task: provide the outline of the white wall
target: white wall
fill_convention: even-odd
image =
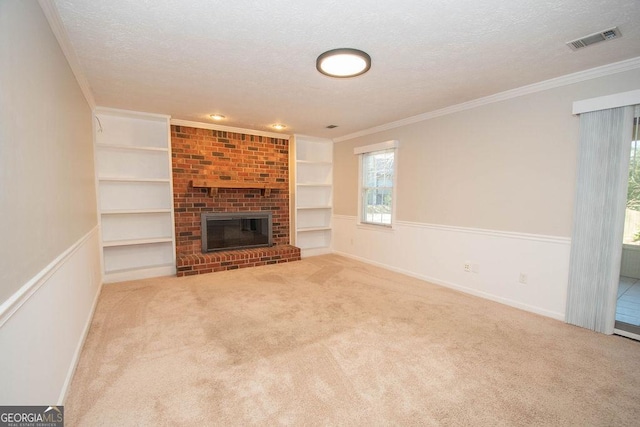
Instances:
[[[535,235],[398,221],[394,230],[380,231],[367,226],[357,226],[355,216],[333,216],[333,247],[335,252],[431,282],[560,320],[564,319],[570,247],[570,239]],[[472,272],[465,272],[463,267],[466,262],[471,264]],[[520,273],[526,274],[526,284],[520,283]]]
[[[98,236],[94,177],[91,110],[37,1],[0,0],[0,211],[3,217],[0,226],[0,404],[43,405],[60,404],[73,371],[100,287]]]
[[[0,117],[0,209],[3,219],[0,223],[0,296],[0,303],[4,302],[25,283],[97,224],[93,160],[91,111],[37,1],[2,1],[0,5]]]
[[[451,287],[560,319],[564,318],[577,153],[578,118],[572,115],[572,103],[577,100],[632,90],[640,88],[640,68],[529,94],[336,143],[334,147],[334,195],[333,251],[375,263]],[[394,139],[400,142],[397,154],[398,176],[397,182],[396,229],[392,231],[357,226],[358,162],[352,148]],[[465,273],[463,266],[466,260],[476,264],[478,272]],[[527,274],[527,284],[520,283],[520,273]]]

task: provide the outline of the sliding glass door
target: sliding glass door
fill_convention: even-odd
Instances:
[[[620,278],[617,297],[615,329],[637,335],[636,339],[640,339],[640,142],[638,120],[639,122],[639,108],[636,107],[630,153],[630,161],[627,197]]]

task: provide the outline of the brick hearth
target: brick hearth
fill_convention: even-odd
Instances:
[[[300,249],[296,247],[288,245],[281,245],[267,248],[257,248],[229,251],[222,251],[203,254],[182,255],[178,257],[177,264],[177,276],[183,276],[214,272],[249,267],[273,264],[284,262],[295,261],[300,259]]]
[[[173,125],[171,131],[177,266],[178,276],[197,274],[291,261],[300,260],[300,249],[289,245],[290,226],[289,215],[289,199],[288,140]],[[271,211],[273,215],[273,247],[214,252],[203,254],[201,250],[200,221],[202,212],[245,212],[250,211]],[[270,191],[269,195],[263,195],[260,189],[221,188],[212,196],[204,188],[193,188],[190,184],[193,179],[206,179],[255,183],[272,183],[282,187]]]

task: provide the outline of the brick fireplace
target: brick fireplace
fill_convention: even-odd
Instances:
[[[177,275],[182,276],[299,260],[300,249],[289,245],[290,230],[289,209],[289,140],[174,125],[171,125],[173,185],[176,235]],[[273,246],[257,248],[202,253],[201,228],[201,214],[209,212],[255,212],[268,211],[272,213],[272,234]]]

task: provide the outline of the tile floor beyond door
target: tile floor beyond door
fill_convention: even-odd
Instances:
[[[622,322],[637,326],[640,326],[640,280],[638,279],[621,276],[619,284],[618,293],[616,313],[616,321]]]

